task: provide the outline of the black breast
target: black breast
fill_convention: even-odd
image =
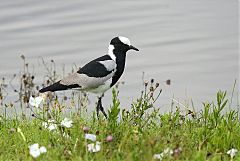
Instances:
[[[117,69],[113,77],[112,76],[112,80],[111,87],[116,84],[116,83],[119,79],[123,73],[125,66],[126,56],[126,52],[124,52],[115,54],[116,55],[116,59]],[[117,55],[118,54],[120,55]]]

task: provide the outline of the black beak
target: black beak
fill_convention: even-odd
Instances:
[[[138,51],[140,50],[135,47],[131,45],[130,44],[129,49],[132,49]]]

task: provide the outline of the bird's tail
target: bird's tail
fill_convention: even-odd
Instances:
[[[38,91],[41,93],[43,93],[49,91],[54,92],[55,91],[66,90],[70,87],[65,85],[64,85],[60,83],[60,81],[57,82],[49,86],[43,88]]]

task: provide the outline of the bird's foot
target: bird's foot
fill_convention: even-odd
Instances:
[[[103,106],[102,105],[102,100],[101,102],[102,97],[101,96],[98,100],[98,102],[96,108],[97,116],[99,120],[99,111],[101,111],[107,120],[107,115],[105,111],[104,110]]]

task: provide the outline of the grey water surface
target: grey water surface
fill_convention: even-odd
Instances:
[[[120,86],[120,99],[123,107],[130,107],[131,102],[139,96],[143,88],[142,76],[146,80],[153,78],[159,83],[163,91],[157,104],[164,111],[168,111],[173,97],[183,104],[190,104],[192,98],[195,108],[200,109],[202,101],[210,101],[215,99],[216,92],[220,89],[228,91],[230,98],[235,79],[239,80],[238,21],[238,0],[130,0],[102,0],[91,1],[77,0],[73,1],[57,0],[46,1],[24,0],[1,1],[0,8],[0,76],[10,80],[13,74],[18,74],[22,66],[20,55],[24,54],[36,76],[36,83],[41,85],[46,71],[41,64],[41,58],[48,62],[53,59],[56,64],[57,70],[61,75],[63,66],[65,67],[65,72],[69,73],[74,65],[82,66],[92,59],[107,53],[108,44],[112,38],[119,35],[128,37],[133,45],[140,49],[139,53],[132,51],[128,52],[125,73],[120,79],[126,83]],[[109,90],[103,100],[104,104],[108,106],[111,101],[111,94]],[[238,86],[234,94],[234,102],[236,103]],[[171,79],[171,86],[165,84],[166,79]],[[17,95],[10,92],[9,97],[17,97]],[[90,96],[94,103],[95,97]],[[12,83],[17,85],[17,80]]]

